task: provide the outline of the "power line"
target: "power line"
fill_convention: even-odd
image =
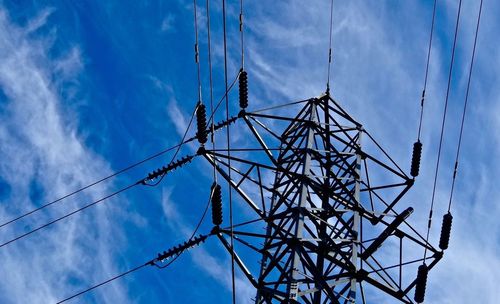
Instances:
[[[238,72],[236,76],[232,82],[226,90],[226,91],[222,97],[220,99],[216,105],[213,112],[209,118],[208,119],[208,120],[210,124],[213,120],[215,114],[221,105],[225,100],[227,96],[230,92],[236,83],[241,73],[241,72],[242,71]]]
[[[152,155],[140,161],[123,168],[117,171],[112,174],[102,178],[79,189],[65,195],[57,199],[45,204],[30,211],[14,218],[5,222],[0,224],[0,228],[6,226],[35,213],[59,202],[65,199],[75,195],[83,191],[99,184],[107,180],[117,176],[138,166],[146,162],[156,158],[177,148],[195,139],[195,137],[193,137],[176,145],[168,148]]]
[[[111,282],[124,276],[131,273],[143,268],[144,267],[150,265],[156,265],[152,259],[151,261],[120,274],[100,283],[86,289],[56,303],[58,304],[62,303],[77,297],[81,295],[91,291],[101,286]],[[191,235],[188,242],[193,240],[194,235],[196,234],[204,219],[206,215],[209,206],[210,198],[202,216],[200,220],[195,229]],[[183,135],[181,142],[184,142],[186,136],[192,124],[193,119],[197,109],[196,105],[189,122]],[[181,250],[168,264],[160,268],[165,268],[169,266],[178,259],[178,258],[185,250]],[[180,144],[179,146],[170,162],[171,165],[174,160],[180,149]],[[161,181],[165,175],[164,173],[159,180]],[[133,185],[135,186],[137,183],[141,183],[145,180],[140,181]],[[92,205],[88,205],[83,208],[89,207]],[[70,214],[64,217],[70,216]],[[0,245],[0,249],[1,247],[4,245]],[[61,218],[56,221],[63,219]],[[33,231],[29,233],[36,232]],[[10,241],[13,242],[14,240]]]
[[[420,117],[418,131],[417,141],[420,141],[423,117],[425,99],[428,76],[430,62],[433,36],[435,24],[436,9],[437,5],[437,0],[434,0],[431,27],[429,40],[428,47],[426,65],[425,72],[424,83],[421,100],[421,104]]]
[[[198,245],[206,240],[209,235],[200,235],[200,237],[192,238],[179,246],[175,246],[168,251],[164,251],[163,254],[159,254],[158,257],[151,260],[147,262],[115,276],[70,296],[56,303],[57,304],[63,303],[82,295],[95,289],[111,282],[122,277],[139,270],[147,266],[158,266],[156,263],[159,261],[170,258],[172,256],[176,255],[169,263],[164,266],[159,268],[163,269],[171,265],[175,261],[177,260],[180,255],[190,248]]]
[[[213,189],[211,189],[211,192],[208,200],[205,206],[204,212],[203,212],[201,217],[191,235],[189,238],[188,242],[192,240],[193,240],[205,218],[209,208],[213,193]],[[173,263],[174,263],[184,251],[185,250],[183,250],[170,261],[170,262],[163,266],[154,265],[161,269],[168,267]]]
[[[163,266],[158,266],[155,261],[156,259],[151,260],[145,263],[113,277],[79,292],[68,297],[56,303],[57,304],[63,303],[80,296],[95,289],[111,282],[124,276],[141,269],[146,266],[154,265],[159,268],[163,269],[169,266],[173,263],[179,258],[181,254],[185,252],[186,249],[182,249],[177,253],[173,259]],[[211,193],[202,215],[190,237],[186,243],[192,242],[201,225],[203,222],[208,210],[213,192],[212,190]]]
[[[211,46],[211,33],[210,10],[210,3],[209,5],[210,0],[206,0],[206,8],[207,30],[207,38],[209,73],[210,98],[210,104],[211,120],[210,127],[212,131],[211,138],[212,150],[216,150],[215,141],[215,134],[214,130],[215,126],[213,116],[214,116],[213,93],[213,76],[212,69]],[[216,162],[213,166],[213,180],[217,182],[216,167]]]
[[[462,0],[460,0],[456,20],[454,38],[452,50],[450,67],[449,71],[447,88],[444,108],[441,128],[439,145],[438,150],[433,186],[431,202],[429,214],[428,225],[427,230],[426,241],[428,244],[428,240],[430,233],[430,231],[432,224],[433,211],[436,189],[440,162],[445,126],[449,97],[451,85],[453,68],[454,64],[456,45],[458,34],[459,24],[462,4]],[[424,251],[424,261],[427,253],[427,245]]]
[[[181,146],[192,141],[196,139],[196,135],[186,140],[185,138],[187,133],[187,131],[183,135],[184,140],[183,140],[178,144],[151,155],[144,159],[121,169],[111,174],[85,186],[63,196],[59,198],[34,209],[21,215],[11,219],[1,224],[0,223],[0,228],[1,228],[33,214],[59,202],[65,199],[75,195],[83,191],[99,184],[107,180],[117,176],[130,170],[140,165],[158,157],[171,151],[177,149],[171,161],[175,158]],[[234,86],[239,77],[239,73],[238,73],[224,94],[218,102],[209,119],[212,125],[214,124],[213,116],[227,96],[227,95]],[[194,116],[191,116],[190,125]],[[215,133],[215,131],[212,127],[212,132]]]
[[[108,195],[84,206],[53,220],[42,225],[34,229],[20,235],[10,240],[0,244],[0,248],[1,248],[16,241],[26,237],[36,232],[54,224],[75,214],[83,211],[97,204],[102,202],[107,199],[108,199],[133,187],[141,184],[142,180],[140,180]]]
[[[114,192],[73,211],[53,220],[46,223],[36,228],[18,236],[10,240],[0,244],[0,248],[19,240],[24,238],[34,233],[50,226],[56,223],[73,215],[83,211],[104,201],[125,191],[133,187],[141,184],[148,186],[155,186],[159,184],[163,179],[166,173],[169,166],[174,165],[174,161],[182,145],[185,141],[186,136],[189,130],[193,120],[197,107],[196,106],[192,114],[188,125],[185,131],[181,140],[181,143],[177,145],[177,149],[167,167],[164,167],[164,171],[161,175],[158,181],[154,184],[147,184],[146,182],[147,178],[137,181],[119,190]],[[182,159],[178,164],[180,165],[184,164]]]
[[[106,284],[111,282],[124,276],[131,273],[141,269],[146,266],[148,266],[148,264],[145,264],[138,266],[118,275],[115,276],[107,280],[88,288],[62,300],[56,303],[57,304],[63,303],[82,295],[95,289]]]
[[[458,170],[459,157],[461,149],[462,139],[467,108],[471,81],[476,49],[479,29],[481,17],[482,12],[483,0],[481,0],[477,20],[475,35],[473,46],[472,56],[469,70],[467,86],[465,99],[461,121],[460,131],[456,154],[452,183],[450,192],[448,208],[448,213],[450,212],[452,204],[452,199],[455,186],[455,183]]]
[[[192,112],[188,125],[185,130],[182,137],[181,142],[184,142],[188,132],[190,129],[195,115],[199,105],[199,103],[198,102],[195,106],[193,111]],[[179,151],[182,146],[180,145],[179,144],[176,150],[169,163],[169,165],[173,163],[178,154]],[[159,184],[163,179],[165,175],[164,173],[160,178],[155,184],[151,185],[143,183],[143,185],[150,186],[155,186]]]
[[[422,127],[424,108],[425,99],[428,77],[432,46],[433,35],[434,31],[435,24],[435,20],[437,4],[437,0],[434,1],[431,26],[428,45],[426,65],[425,72],[424,83],[421,97],[420,108],[420,113],[417,139],[413,146],[413,152],[412,157],[411,168],[410,173],[414,179],[419,175],[420,165],[422,153],[422,148],[423,146],[420,140]]]
[[[198,90],[198,101],[201,102],[202,100],[202,93],[201,76],[201,72],[199,56],[198,34],[197,10],[197,1],[193,0],[194,13],[194,17],[195,37],[195,60],[197,68],[197,72]]]
[[[230,127],[228,124],[226,132],[226,139],[227,143],[228,151],[227,150],[229,173],[228,171],[229,177],[228,184],[229,199],[231,236],[230,240],[231,252],[231,271],[232,293],[232,303],[235,304],[236,302],[235,277],[235,264],[234,247],[233,224],[233,216],[232,195],[232,191],[231,184],[229,180],[231,180],[231,170],[230,141]],[[223,22],[223,38],[224,60],[224,71],[225,91],[228,92],[228,81],[227,77],[228,73],[227,68],[227,46],[226,23],[226,1],[222,0]],[[225,96],[226,120],[230,119],[229,118],[229,105],[228,96],[226,92]]]
[[[0,245],[0,248],[25,237],[33,233],[71,216],[133,187],[139,184],[149,185],[144,183],[145,179],[141,180],[100,199],[82,207],[26,233],[19,236]],[[213,105],[213,99],[211,57],[211,53],[209,56],[210,60],[211,104],[211,116],[212,132],[215,133],[213,115],[224,99],[226,102],[226,110],[228,109],[228,94],[236,82],[238,76],[228,87],[227,74],[226,32],[224,32],[225,64],[225,93],[214,110]],[[177,149],[170,163],[171,164],[174,160],[183,144],[193,140],[197,137],[191,138],[185,141],[186,136],[189,130],[196,112],[197,106],[196,106],[191,116],[190,120],[182,138],[181,143],[164,151],[160,152],[149,158],[126,168],[120,171],[126,171],[150,159],[177,148]],[[57,303],[62,303],[92,290],[142,268],[151,262],[145,264],[134,268],[76,294]],[[199,57],[198,36],[196,0],[194,0],[195,28],[195,58],[198,68],[198,77],[199,99],[201,102],[201,83]],[[202,216],[190,238],[192,240],[204,219],[208,210],[210,203],[209,199]],[[182,250],[172,261],[165,266],[166,267],[175,261],[181,255]],[[163,178],[166,174],[162,174],[160,178],[153,186],[157,185]],[[13,220],[12,222],[37,211],[37,210]],[[118,174],[116,173],[98,182],[101,182]],[[233,258],[233,287],[234,285],[234,256]],[[224,11],[224,29],[225,31],[225,9]],[[226,112],[226,120],[229,120],[228,112]],[[37,208],[40,210],[48,206]],[[207,14],[209,14],[208,9],[207,5]],[[209,46],[210,44],[210,35],[209,37]],[[209,0],[206,1],[208,6]],[[83,191],[83,188],[78,191]],[[208,17],[207,21],[209,25]],[[74,192],[72,195],[78,192]],[[98,183],[97,181],[94,185]],[[229,141],[229,133],[228,138]]]
[[[330,14],[329,33],[329,50],[328,67],[327,86],[327,91],[329,94],[330,88],[330,76],[331,72],[332,54],[332,45],[333,25],[333,0],[331,0],[330,10]]]
[[[184,141],[191,126],[195,115],[197,111],[199,106],[202,102],[202,94],[201,75],[201,71],[199,59],[198,31],[197,12],[197,4],[196,0],[193,0],[194,14],[195,41],[195,62],[197,66],[197,71],[198,93],[198,101],[195,106],[190,118],[188,125],[185,130],[181,140],[182,143]],[[180,150],[181,146],[179,146],[171,159],[170,164],[172,164],[178,154]],[[164,178],[165,174],[163,174],[158,181],[151,186],[157,186]],[[151,185],[145,184],[149,186]]]
[[[240,0],[240,6],[239,25],[240,36],[241,52],[241,69],[244,69],[245,54],[244,53],[244,32],[243,28],[244,24],[243,3],[243,0]]]

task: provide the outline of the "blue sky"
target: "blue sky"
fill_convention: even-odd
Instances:
[[[191,1],[0,1],[0,222],[32,209],[178,142],[197,99],[196,68],[194,62],[193,6]],[[169,176],[156,188],[135,188],[100,205],[31,236],[0,249],[1,266],[0,303],[52,303],[150,259],[188,237],[203,210],[211,183],[210,168],[200,160]],[[335,1],[334,17],[332,95],[382,143],[398,163],[408,170],[412,143],[415,139],[432,5],[432,1]],[[453,212],[455,218],[451,246],[442,262],[431,273],[428,286],[428,303],[493,303],[499,298],[500,238],[498,191],[500,139],[499,88],[500,54],[497,47],[499,2],[485,0]],[[329,1],[291,1],[245,1],[246,66],[250,77],[250,109],[320,95],[325,89],[328,36]],[[146,268],[77,299],[73,303],[230,303],[229,257],[215,240],[187,253],[166,270]],[[423,129],[424,155],[420,178],[404,200],[416,207],[411,220],[424,231],[430,198],[455,18],[458,1],[439,0],[438,11]],[[437,242],[441,217],[446,208],[479,0],[463,0],[463,12],[436,203],[435,224],[430,238]],[[170,160],[168,154],[21,222],[0,229],[1,240],[6,240],[139,179]],[[214,76],[214,97],[223,93],[223,73],[221,3],[215,0],[212,6]],[[228,1],[229,78],[233,80],[239,68],[239,46],[237,22],[240,1]],[[199,1],[203,99],[209,101],[204,1]],[[249,303],[254,291],[238,272],[237,285],[239,303]],[[238,113],[237,100],[231,95],[231,113]],[[184,147],[180,155],[194,153],[196,145]],[[200,231],[207,231],[212,227],[208,217]],[[235,130],[234,144],[245,140]],[[378,303],[394,303],[389,299],[380,299]],[[217,120],[225,115],[220,111]]]

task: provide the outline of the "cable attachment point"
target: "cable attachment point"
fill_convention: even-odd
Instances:
[[[179,255],[184,251],[199,245],[205,241],[208,237],[208,235],[200,235],[198,236],[193,238],[181,244],[175,246],[171,248],[167,251],[163,251],[162,253],[158,253],[158,257],[148,262],[147,264],[153,266],[154,264],[155,266],[157,262],[163,262],[167,260],[171,257],[175,255]]]
[[[147,185],[146,181],[151,181],[166,174],[167,173],[176,169],[192,161],[192,160],[194,156],[189,156],[183,157],[180,159],[172,162],[168,164],[168,165],[158,169],[148,174],[147,178],[143,179],[142,182],[143,185]]]
[[[216,227],[221,225],[223,221],[222,206],[222,197],[221,186],[214,182],[211,188],[212,196],[211,200],[212,206],[212,219],[213,223]]]
[[[248,79],[247,72],[243,69],[240,70],[239,81],[239,104],[241,109],[246,109],[248,106]]]
[[[207,141],[208,137],[207,129],[206,108],[204,104],[200,101],[198,104],[196,112],[197,120],[197,133],[196,135],[200,144],[204,145]]]
[[[414,143],[413,147],[413,151],[411,165],[411,169],[410,173],[412,177],[415,177],[419,175],[419,169],[421,160],[422,150],[422,142],[418,141]]]
[[[443,216],[442,226],[440,238],[439,247],[440,249],[445,250],[448,248],[450,239],[451,230],[453,217],[449,211],[448,213]]]
[[[418,303],[423,303],[424,301],[426,288],[428,273],[428,268],[427,266],[424,262],[423,264],[419,266],[416,281],[414,300]]]

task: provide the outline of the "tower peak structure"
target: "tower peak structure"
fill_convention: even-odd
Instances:
[[[256,289],[255,303],[373,303],[375,298],[380,299],[381,292],[405,303],[415,303],[410,293],[421,278],[415,278],[418,266],[424,262],[428,271],[442,258],[442,252],[434,247],[410,225],[408,219],[414,209],[401,200],[415,182],[393,160],[377,141],[332,98],[328,92],[321,96],[253,112],[242,109],[233,127],[245,139],[237,146],[214,149],[203,148],[198,152],[215,167],[220,176],[226,179],[238,196],[233,227],[225,228],[217,223],[212,233],[218,237],[244,275]],[[419,255],[425,248],[430,253],[425,260]],[[229,241],[232,236],[234,240],[234,248]]]

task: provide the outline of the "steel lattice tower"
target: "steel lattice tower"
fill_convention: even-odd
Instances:
[[[235,226],[226,228],[217,225],[212,231],[234,258],[237,265],[257,291],[255,303],[373,303],[369,299],[381,291],[405,303],[412,303],[410,292],[415,286],[416,267],[424,261],[431,269],[439,260],[443,254],[427,242],[406,220],[414,208],[408,207],[398,212],[396,206],[413,184],[413,179],[407,176],[363,127],[356,121],[327,93],[319,97],[284,105],[281,109],[284,114],[275,114],[280,110],[273,108],[251,112],[243,109],[238,116],[214,127],[219,130],[233,124],[239,135],[245,137],[245,146],[229,147],[212,150],[202,145],[197,154],[208,160],[239,195],[238,202],[244,203],[252,211],[235,214]],[[293,118],[288,107],[299,107],[299,113]],[[425,247],[430,253],[425,261],[419,256]],[[228,239],[233,235],[235,242],[233,249]]]

